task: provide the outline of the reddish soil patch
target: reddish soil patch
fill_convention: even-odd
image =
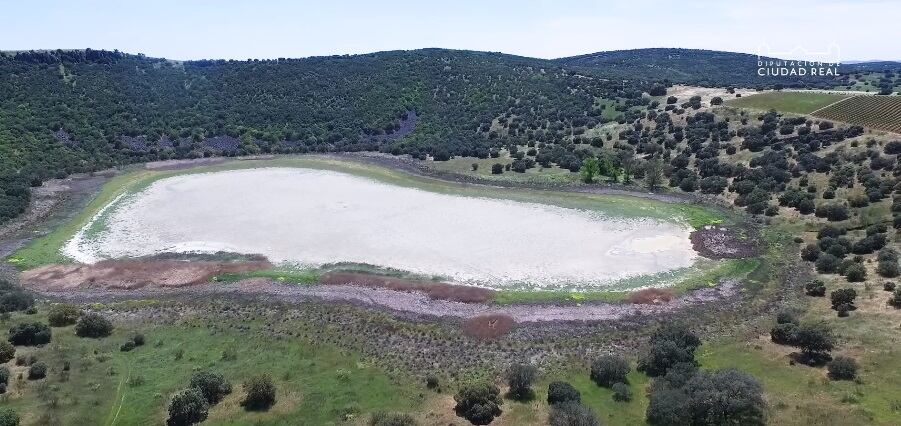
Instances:
[[[667,303],[673,299],[674,295],[672,291],[668,289],[652,288],[647,288],[630,293],[628,300],[633,304],[640,304],[655,305]]]
[[[48,265],[26,271],[21,274],[22,285],[42,290],[56,291],[83,288],[126,289],[135,289],[148,286],[163,287],[183,287],[207,282],[215,275],[226,273],[236,273],[256,270],[272,267],[268,261],[232,262],[160,260],[159,260],[105,260],[92,265],[73,264],[69,265]]]
[[[709,225],[691,233],[690,237],[694,250],[703,256],[712,259],[737,258],[746,258],[756,256],[758,252],[757,246],[751,237],[742,235],[736,232],[736,230],[723,227]]]
[[[465,334],[471,337],[482,339],[490,339],[499,337],[504,335],[510,331],[515,323],[515,321],[512,316],[501,314],[490,314],[473,317],[468,319],[464,322],[462,327]]]
[[[392,290],[409,292],[416,291],[424,293],[432,299],[452,301],[467,303],[484,303],[493,299],[494,291],[482,288],[438,282],[418,281],[399,278],[368,274],[340,272],[326,273],[320,279],[320,283],[328,285],[353,285],[374,288],[383,288]]]

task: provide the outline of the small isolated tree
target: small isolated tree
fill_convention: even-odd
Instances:
[[[458,392],[454,397],[456,403],[455,407],[455,411],[457,415],[466,419],[475,425],[487,425],[503,412],[500,408],[501,402],[499,395],[499,389],[495,385],[484,382],[467,384],[460,388]]]
[[[592,363],[590,371],[590,377],[598,386],[609,387],[616,383],[626,382],[626,377],[631,369],[627,360],[617,356],[607,355],[599,358]]]
[[[600,173],[600,168],[598,160],[594,157],[586,157],[583,161],[580,171],[581,178],[584,183],[593,183],[595,179]]]
[[[653,191],[657,189],[662,185],[663,177],[663,165],[659,158],[656,158],[647,162],[645,168],[645,179],[644,177],[645,185],[649,191]]]
[[[48,314],[48,321],[51,326],[56,327],[62,327],[75,324],[80,316],[81,312],[78,308],[72,305],[64,303],[61,303],[52,305]]]
[[[631,401],[632,397],[632,392],[627,384],[618,382],[614,384],[611,388],[613,392],[612,398],[616,401],[621,402],[626,402]]]
[[[509,388],[509,396],[514,399],[521,400],[531,399],[534,394],[531,387],[537,375],[537,369],[530,365],[516,364],[509,369],[506,377]]]
[[[713,105],[720,105],[723,103],[723,99],[721,97],[717,96],[715,97],[713,97],[710,102],[712,106]]]
[[[80,337],[97,338],[101,338],[109,336],[111,334],[113,327],[112,323],[107,319],[96,313],[86,313],[80,317],[75,326],[76,335]]]
[[[9,408],[0,408],[0,426],[18,426],[20,423],[20,419],[16,412]]]
[[[198,389],[191,388],[182,391],[176,394],[172,399],[168,408],[169,417],[167,421],[167,426],[183,426],[192,425],[204,421],[208,415],[209,406],[206,400]]]
[[[497,175],[502,174],[504,170],[504,165],[500,163],[496,163],[494,164],[493,164],[491,169],[491,173]]]
[[[901,272],[897,260],[884,260],[878,262],[877,268],[877,272],[880,276],[888,278],[893,278],[898,276]]]
[[[805,291],[808,296],[819,297],[824,297],[826,290],[825,283],[820,280],[812,280],[805,284]]]
[[[47,373],[47,366],[44,362],[38,361],[31,364],[28,371],[28,380],[37,380],[45,378]]]
[[[549,383],[547,401],[549,405],[552,405],[569,402],[581,402],[581,396],[580,392],[567,382],[557,381]]]
[[[265,410],[272,406],[276,400],[276,388],[270,376],[266,374],[255,376],[242,384],[246,394],[244,399],[241,404],[248,410]]]
[[[856,309],[854,306],[854,302],[857,296],[856,290],[852,288],[844,288],[833,291],[830,294],[832,309],[837,310],[844,308],[848,310]]]
[[[862,264],[858,263],[853,263],[844,269],[844,274],[846,278],[849,282],[863,282],[866,278],[866,270]]]
[[[842,356],[838,356],[827,364],[828,374],[831,379],[836,380],[854,380],[857,376],[858,364],[853,358]]]
[[[18,324],[9,329],[9,334],[8,341],[14,345],[31,346],[45,344],[50,342],[52,333],[50,327],[45,324],[35,322],[33,323],[26,323]]]
[[[831,358],[829,354],[834,346],[834,339],[830,329],[822,323],[805,323],[798,326],[795,331],[790,345],[800,348],[802,357],[801,361],[808,364],[818,364]]]
[[[589,407],[577,402],[566,402],[552,406],[548,421],[548,426],[599,426],[600,424],[594,413]]]
[[[210,406],[215,405],[223,399],[224,397],[232,392],[232,385],[226,380],[224,376],[218,373],[205,371],[200,371],[193,374],[191,378],[189,387],[198,389],[207,401]]]
[[[697,372],[680,384],[666,381],[655,383],[651,388],[649,405],[647,411],[647,421],[652,425],[765,425],[765,404],[761,385],[752,377],[733,368],[710,372]]]
[[[9,342],[4,340],[0,340],[0,364],[3,364],[13,359],[15,355],[15,347]]]
[[[700,339],[691,332],[685,326],[678,324],[667,324],[656,331],[651,337],[649,351],[639,359],[638,370],[644,372],[652,377],[665,375],[668,369],[674,365],[681,363],[697,364],[694,358],[694,352],[700,344]]]

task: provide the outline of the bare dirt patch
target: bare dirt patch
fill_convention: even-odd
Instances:
[[[320,279],[320,284],[331,285],[354,285],[372,288],[384,288],[396,291],[410,292],[415,291],[425,293],[430,299],[453,301],[467,303],[483,303],[493,300],[495,292],[489,289],[438,282],[419,281],[369,274],[338,272],[324,274]]]
[[[655,305],[664,304],[670,301],[674,298],[674,294],[672,290],[659,288],[647,288],[630,293],[628,299],[631,304],[644,304]]]
[[[508,315],[500,314],[491,314],[473,317],[466,320],[463,324],[463,330],[465,334],[471,337],[475,337],[481,339],[490,339],[497,338],[506,334],[510,331],[515,323],[514,318]]]
[[[271,267],[269,261],[231,262],[160,260],[105,260],[92,265],[75,264],[67,265],[56,264],[43,266],[23,272],[21,276],[21,285],[44,291],[54,291],[89,288],[112,289],[135,289],[149,286],[156,287],[181,287],[205,283],[217,274],[246,272]]]
[[[753,239],[746,235],[742,235],[734,229],[709,225],[691,233],[690,237],[694,250],[703,256],[711,259],[738,258],[746,258],[755,256],[759,253],[757,246]]]

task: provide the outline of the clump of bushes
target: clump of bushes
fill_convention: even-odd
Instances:
[[[101,338],[109,336],[112,333],[113,327],[112,323],[104,317],[96,313],[86,313],[79,318],[75,326],[76,335],[80,337],[95,338]]]
[[[190,381],[189,387],[198,389],[207,401],[209,405],[214,405],[220,402],[226,396],[232,392],[232,386],[223,375],[213,372],[202,371],[194,373]]]
[[[9,342],[4,340],[0,340],[0,364],[3,364],[13,359],[15,355],[15,347]]]
[[[828,373],[829,377],[834,380],[854,380],[857,376],[858,364],[853,358],[842,356],[837,356],[827,364]]]
[[[276,388],[270,376],[266,374],[254,376],[242,384],[245,391],[245,397],[241,403],[247,410],[265,410],[272,406],[276,401]]]
[[[537,369],[530,365],[516,364],[509,369],[506,377],[509,390],[509,397],[518,400],[528,400],[535,396],[531,388],[532,384],[537,376]]]
[[[35,322],[31,323],[24,323],[18,324],[9,329],[9,334],[8,341],[14,345],[26,346],[30,346],[46,344],[50,342],[52,334],[50,327],[45,324]]]
[[[47,366],[44,362],[38,361],[30,365],[28,372],[28,380],[37,380],[45,378],[47,373]]]
[[[857,296],[856,290],[849,288],[845,288],[832,291],[830,295],[832,309],[838,311],[839,316],[847,316],[847,312],[857,309],[854,303]]]
[[[191,425],[205,421],[208,415],[209,406],[206,400],[198,389],[190,388],[177,393],[170,402],[168,410],[169,416],[167,423],[168,426],[184,426]]]
[[[648,423],[652,425],[706,425],[710,424],[761,425],[766,424],[765,407],[762,388],[754,378],[738,370],[730,369],[708,372],[699,372],[690,366],[674,368],[672,373],[654,381],[650,389],[649,404],[646,415]]]
[[[625,383],[627,375],[631,369],[627,360],[617,356],[607,355],[599,358],[592,363],[590,371],[590,377],[598,386],[609,387],[616,383]]]
[[[76,307],[72,305],[63,303],[59,303],[50,307],[48,314],[48,321],[51,326],[56,327],[62,327],[75,324],[82,312]]]
[[[143,346],[145,342],[145,337],[141,334],[135,334],[132,338],[123,343],[120,347],[120,351],[127,352],[133,350],[139,346]]]
[[[639,358],[638,370],[643,372],[652,377],[664,376],[668,369],[677,363],[687,363],[697,365],[694,356],[695,351],[700,344],[700,339],[683,325],[679,324],[667,324],[656,331],[651,337],[649,350]]]
[[[411,415],[404,413],[395,413],[377,412],[372,415],[369,424],[371,426],[416,426],[417,424],[416,420]]]
[[[485,382],[478,382],[465,385],[459,389],[457,393],[454,397],[455,403],[455,413],[459,416],[466,419],[475,425],[487,425],[503,412],[500,407],[499,389],[495,385]]]
[[[566,402],[552,406],[548,421],[549,426],[570,426],[574,425],[583,426],[599,426],[600,424],[592,410],[588,407],[580,403],[574,402]]]
[[[812,280],[805,284],[805,292],[808,296],[817,297],[821,297],[825,296],[826,289],[824,281],[818,280]]]
[[[569,402],[573,402],[577,403],[581,402],[581,396],[580,392],[567,382],[555,381],[550,383],[548,387],[547,399],[548,405],[554,405]]]

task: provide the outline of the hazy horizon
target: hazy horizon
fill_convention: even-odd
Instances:
[[[427,48],[431,47],[495,52],[549,59],[606,51],[648,48],[678,48],[716,50],[797,59],[819,59],[818,53],[833,52],[843,61],[901,60],[901,44],[893,42],[901,35],[892,17],[901,16],[901,2],[888,0],[804,0],[790,3],[767,0],[755,2],[719,4],[695,0],[640,9],[625,0],[600,1],[580,0],[564,4],[543,0],[524,2],[499,1],[488,4],[462,1],[449,6],[400,1],[373,3],[359,1],[323,3],[277,1],[249,2],[230,0],[217,2],[164,0],[147,4],[101,0],[78,2],[49,1],[39,5],[1,0],[0,5],[11,19],[0,30],[0,50],[82,49],[87,48],[113,50],[177,60],[230,59],[325,56]],[[876,12],[867,17],[866,31],[854,31],[847,18],[869,8]]]

